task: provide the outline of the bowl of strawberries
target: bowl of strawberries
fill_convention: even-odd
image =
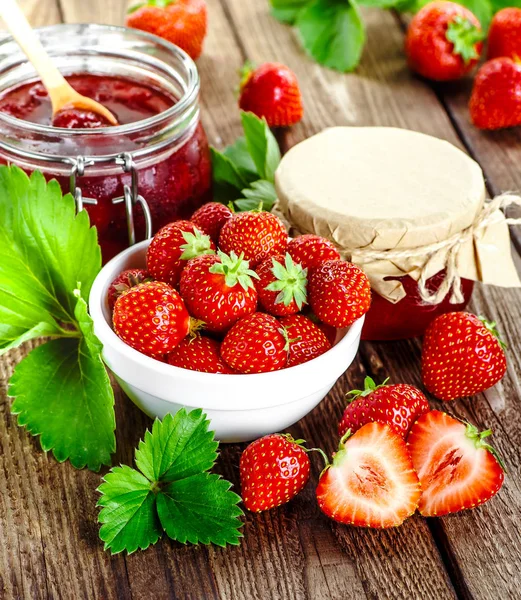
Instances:
[[[302,418],[320,402],[352,362],[358,349],[364,317],[370,305],[371,293],[368,278],[356,265],[343,261],[331,241],[311,234],[290,239],[282,221],[274,214],[260,210],[235,213],[222,204],[208,203],[196,211],[190,220],[179,220],[164,227],[151,239],[135,245],[113,258],[100,272],[93,285],[89,305],[95,332],[103,345],[103,359],[129,397],[149,416],[161,418],[182,408],[202,408],[210,418],[218,439],[224,442],[247,441],[285,428]]]

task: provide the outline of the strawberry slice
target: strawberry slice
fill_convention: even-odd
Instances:
[[[373,422],[365,425],[350,437],[349,430],[341,440],[338,452],[334,456],[333,461],[322,473],[316,493],[320,508],[329,517],[339,522],[363,527],[384,528],[398,526],[417,509],[421,493],[419,481],[408,453],[405,441],[386,424]]]
[[[486,502],[498,492],[504,482],[504,472],[501,460],[492,448],[483,440],[493,432],[489,430],[479,433],[476,427],[453,418],[442,412],[434,410],[420,416],[412,428],[407,441],[413,464],[421,481],[422,493],[419,505],[419,512],[425,516],[439,516],[474,507]]]

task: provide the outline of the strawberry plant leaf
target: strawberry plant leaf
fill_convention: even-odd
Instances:
[[[217,458],[218,443],[214,441],[214,432],[208,430],[209,422],[201,410],[195,410],[188,413],[185,409],[181,409],[175,416],[167,414],[162,421],[156,420],[153,425],[151,432],[147,431],[136,452],[136,464],[143,474],[152,481],[172,481],[185,478],[211,469]]]
[[[314,0],[299,12],[296,23],[303,46],[310,56],[322,65],[343,72],[353,71],[359,63],[365,41],[365,29],[356,3],[352,0]]]
[[[283,23],[290,24],[294,23],[300,11],[304,6],[310,2],[310,0],[270,0],[271,8],[271,14],[278,20]]]
[[[281,158],[280,150],[278,144],[269,127],[265,119],[261,119],[252,113],[242,111],[241,118],[248,150],[259,174],[260,178],[270,181],[274,181],[274,174],[280,162]]]
[[[110,465],[111,455],[115,450],[115,435],[114,399],[112,387],[99,353],[99,343],[89,331],[92,327],[84,300],[80,298],[81,307],[77,310],[83,312],[83,336],[55,339],[32,350],[17,366],[9,382],[8,395],[14,398],[12,413],[18,415],[18,424],[26,427],[32,435],[39,435],[42,448],[46,451],[50,450],[60,463],[68,459],[75,468],[86,467],[97,472],[102,465]]]
[[[99,533],[100,537],[105,543],[104,548],[114,554],[125,550],[130,554],[138,549],[145,549],[151,545],[156,543],[161,536],[162,532],[156,509],[156,498],[150,481],[139,472],[127,466],[122,466],[113,468],[103,479],[103,483],[99,486],[98,490],[102,495],[97,504],[102,507],[98,519],[102,526]]]
[[[178,481],[174,481],[160,491],[157,497],[157,507],[159,518],[165,531],[169,537],[183,543],[202,544],[208,544],[212,543],[223,547],[229,544],[237,546],[242,535],[239,530],[242,524],[238,517],[242,515],[242,511],[237,505],[240,500],[239,496],[230,490],[231,484],[216,474],[200,473]]]
[[[182,408],[175,416],[168,415],[161,421],[156,418],[151,431],[147,431],[135,454],[136,465],[139,471],[128,467],[116,467],[111,470],[98,490],[103,495],[97,505],[103,507],[99,517],[101,524],[100,537],[105,543],[105,547],[114,553],[126,550],[130,552],[156,542],[164,530],[169,537],[182,543],[212,543],[222,546],[239,543],[242,511],[237,505],[241,498],[230,490],[231,484],[217,475],[208,473],[216,460],[218,443],[214,441],[214,432],[208,430],[209,422],[205,414],[199,409],[189,412]]]
[[[263,210],[269,211],[274,205],[277,198],[274,185],[269,181],[263,180],[259,180],[252,183],[250,188],[247,188],[241,191],[241,192],[245,199],[239,199],[234,202],[236,208],[242,211],[257,209],[261,202]]]
[[[223,153],[226,157],[230,159],[245,180],[246,179],[250,183],[260,178],[260,176],[249,152],[245,136],[242,136],[237,139],[235,143],[226,147]]]
[[[238,191],[248,186],[248,182],[235,163],[223,153],[222,153],[211,147],[212,170],[213,176],[213,188],[214,198],[219,201],[224,202],[230,201],[237,196]]]

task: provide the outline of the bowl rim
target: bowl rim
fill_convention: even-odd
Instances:
[[[339,354],[346,347],[354,343],[359,336],[365,319],[365,314],[347,328],[344,337],[337,342],[330,350],[310,361],[299,365],[265,373],[243,374],[224,374],[206,373],[182,368],[159,361],[142,353],[128,345],[117,336],[103,314],[104,294],[113,277],[114,266],[138,253],[149,245],[152,240],[144,240],[126,249],[111,259],[100,271],[94,281],[89,294],[89,312],[93,320],[96,334],[103,346],[108,345],[130,362],[140,362],[143,367],[158,375],[191,381],[200,381],[205,378],[207,383],[214,381],[232,384],[248,377],[252,384],[264,384],[271,378],[273,385],[287,380],[289,376],[303,374],[304,370],[312,366],[317,370],[331,359],[332,353]],[[291,398],[284,402],[280,402],[280,405],[293,402],[295,398]],[[126,269],[134,267],[126,265]]]

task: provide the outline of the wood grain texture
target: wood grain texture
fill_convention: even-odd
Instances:
[[[58,0],[18,0],[19,3],[28,19],[33,27],[55,24],[61,22],[61,15]],[[5,29],[5,25],[0,18],[0,30]]]

